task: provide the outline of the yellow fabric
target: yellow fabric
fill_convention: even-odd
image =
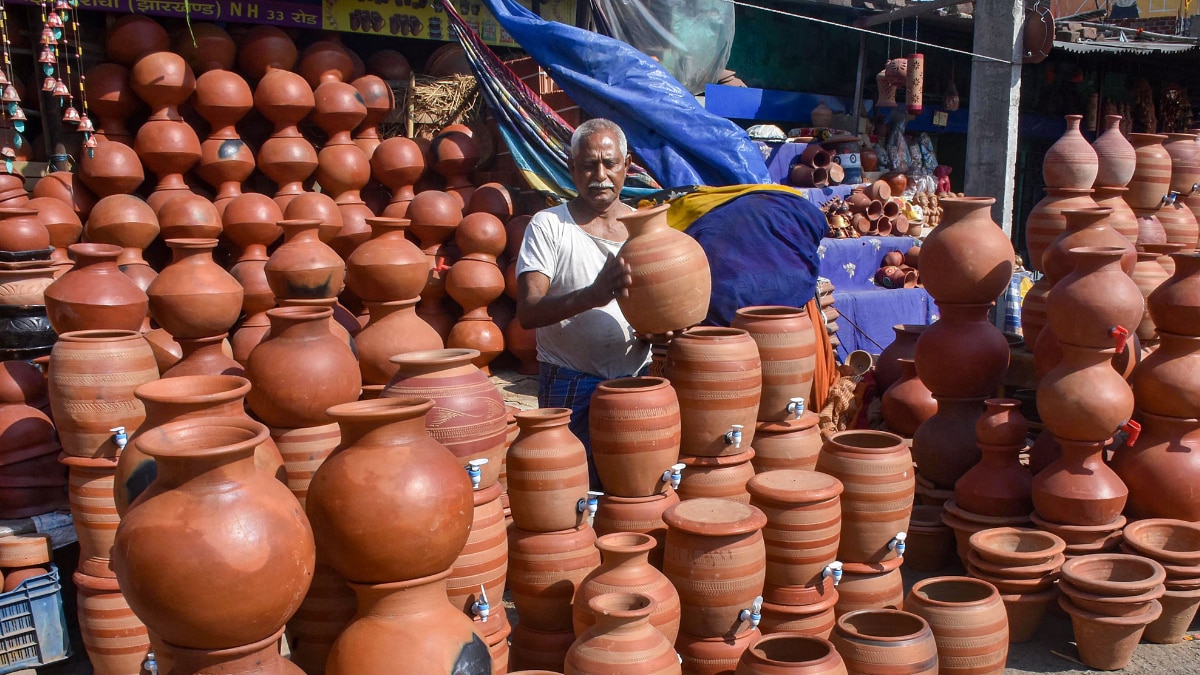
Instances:
[[[739,185],[720,187],[701,186],[696,190],[673,200],[667,214],[668,223],[672,228],[683,231],[699,217],[733,199],[751,192],[767,190],[790,192],[804,198],[804,190],[776,184],[755,184],[753,185]]]

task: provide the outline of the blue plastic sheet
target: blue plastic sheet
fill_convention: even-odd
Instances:
[[[591,115],[608,118],[623,127],[632,150],[649,172],[665,187],[700,185],[718,186],[772,182],[761,154],[743,130],[726,119],[711,114],[659,64],[626,43],[585,30],[542,19],[512,0],[483,0],[502,26],[579,106]]]

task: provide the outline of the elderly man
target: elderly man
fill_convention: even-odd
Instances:
[[[518,286],[518,318],[524,326],[537,331],[539,370],[539,406],[572,409],[570,428],[588,449],[589,469],[593,489],[601,489],[591,458],[588,428],[590,395],[603,380],[640,373],[648,365],[650,344],[637,338],[615,301],[626,295],[630,268],[616,255],[629,234],[617,217],[633,210],[618,200],[631,161],[625,135],[613,121],[593,118],[579,126],[572,137],[569,167],[579,196],[569,202],[537,213],[528,225],[517,262]]]

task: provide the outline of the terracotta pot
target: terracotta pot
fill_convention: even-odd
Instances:
[[[903,562],[903,558],[897,558],[881,563],[844,563],[842,578],[838,585],[839,598],[835,608],[835,614],[839,617],[851,612],[867,609],[902,609],[904,597],[903,581],[899,569]]]
[[[984,516],[1025,516],[1034,509],[1031,497],[1032,479],[1029,469],[1020,462],[1020,453],[1025,447],[1024,443],[1005,446],[979,443],[983,459],[955,483],[956,500],[964,509]]]
[[[1200,238],[1200,226],[1192,212],[1182,204],[1178,202],[1164,206],[1155,212],[1155,216],[1162,227],[1166,242],[1184,245],[1185,250],[1194,250],[1197,245],[1197,238]]]
[[[844,675],[848,672],[844,663],[833,644],[821,637],[789,635],[773,635],[759,640],[744,652],[737,664],[736,675],[783,675],[787,674],[806,675]]]
[[[605,381],[599,385],[592,396],[589,415],[591,434],[592,456],[598,474],[607,494],[625,497],[644,497],[664,491],[668,483],[663,478],[664,472],[669,471],[679,455],[680,437],[680,418],[678,398],[670,383],[663,378],[631,377]]]
[[[1026,225],[1026,247],[1028,254],[1026,265],[1041,272],[1041,262],[1044,251],[1066,228],[1066,221],[1062,211],[1095,208],[1099,206],[1092,196],[1092,191],[1087,189],[1079,190],[1050,188],[1046,190],[1046,196],[1037,203],[1030,212]]]
[[[1135,370],[1130,382],[1139,411],[1178,418],[1190,418],[1200,412],[1200,392],[1194,384],[1196,380],[1192,376],[1200,363],[1200,338],[1161,332],[1159,345]]]
[[[450,576],[447,580],[447,590],[451,603],[469,616],[476,615],[475,602],[482,600],[479,592],[482,587],[489,602],[494,598],[502,598],[506,583],[508,562],[507,529],[501,497],[501,486],[495,483],[492,487],[473,490],[473,512],[470,534],[465,545],[455,561]]]
[[[605,495],[600,497],[594,523],[596,533],[601,536],[609,534],[623,532],[647,534],[655,538],[656,545],[649,555],[650,563],[658,569],[662,566],[667,527],[662,514],[673,505],[681,503],[674,490],[668,489],[665,493],[644,497],[627,498]]]
[[[916,582],[905,599],[905,610],[927,620],[937,642],[939,673],[1003,673],[1008,653],[1009,629],[1007,615],[1000,595],[994,587],[986,582],[964,577],[935,577]]]
[[[1172,167],[1171,158],[1162,144],[1168,137],[1164,135],[1141,133],[1133,133],[1128,136],[1135,149],[1136,155],[1136,166],[1132,177],[1128,185],[1129,191],[1124,197],[1133,209],[1156,209],[1170,189]]]
[[[950,559],[950,555],[955,548],[955,540],[953,531],[943,523],[941,518],[944,510],[941,506],[925,505],[915,505],[907,533],[905,557],[905,564],[908,568],[924,572],[935,572],[942,569]]]
[[[1039,516],[1053,522],[1075,525],[1102,525],[1113,522],[1124,508],[1129,492],[1118,476],[1103,463],[1101,442],[1074,441],[1059,437],[1063,449],[1063,456],[1033,478],[1033,501]]]
[[[243,36],[239,46],[238,56],[240,68],[254,79],[260,79],[271,69],[290,70],[295,64],[297,53],[295,43],[287,34],[277,27],[259,24],[253,27]]]
[[[1138,239],[1138,218],[1123,197],[1128,189],[1115,187],[1096,187],[1094,194],[1094,203],[1101,208],[1109,208],[1113,210],[1108,220],[1108,225],[1132,243],[1136,244]]]
[[[1183,244],[1155,243],[1149,243],[1145,244],[1139,243],[1138,246],[1139,250],[1155,253],[1161,256],[1157,259],[1168,275],[1174,275],[1176,268],[1176,263],[1170,254],[1185,252]]]
[[[1133,392],[1111,365],[1112,350],[1101,350],[1062,343],[1063,360],[1045,376],[1039,385],[1037,401],[1039,415],[1058,440],[1067,439],[1103,443],[1132,415],[1134,403]]]
[[[291,429],[285,428],[271,428],[271,435],[284,459],[288,486],[302,506],[306,505],[308,490],[315,472],[328,456],[339,446],[341,438],[339,426],[334,422],[327,425]]]
[[[903,370],[899,363],[899,359],[904,358],[914,359],[916,342],[927,326],[923,325],[914,325],[898,324],[892,327],[896,337],[881,352],[876,360],[875,373],[876,391],[884,391],[902,377]]]
[[[546,533],[531,532],[514,527],[509,530],[509,589],[521,619],[520,624],[542,631],[568,631],[572,629],[572,600],[580,584],[600,563],[600,553],[595,547],[596,535],[586,522],[575,528]]]
[[[278,481],[255,468],[254,449],[268,438],[267,429],[254,421],[232,418],[177,421],[146,432],[139,438],[139,448],[158,461],[159,477],[131,507],[124,518],[113,549],[113,566],[132,608],[153,632],[170,644],[199,649],[225,649],[245,645],[276,634],[295,611],[312,578],[315,556],[311,530],[298,503]],[[214,545],[213,553],[197,553],[197,536]],[[232,516],[243,525],[234,533],[224,526]],[[243,534],[249,529],[263,534],[248,540]],[[191,480],[203,472],[205,481]]]
[[[131,117],[141,104],[129,85],[128,78],[129,72],[126,67],[117,63],[97,63],[85,71],[85,76],[88,86],[85,95],[87,106],[95,124],[97,140],[112,140],[127,146],[132,146],[133,138],[125,126],[125,120]]]
[[[80,631],[88,657],[94,670],[101,673],[135,672],[139,670],[151,647],[146,628],[130,608],[123,595],[116,579],[96,577],[77,572],[72,576],[76,587]]]
[[[1148,210],[1138,209],[1134,210],[1138,226],[1138,233],[1137,246],[1147,246],[1153,244],[1167,244],[1166,232],[1157,216],[1160,209],[1156,208]]]
[[[585,504],[588,494],[588,462],[584,446],[567,427],[572,411],[564,408],[546,408],[519,412],[515,415],[520,433],[507,452],[506,461],[509,500],[515,526],[533,532],[550,532],[575,528],[584,522],[587,511],[577,507],[582,500]]]
[[[499,325],[488,319],[461,319],[451,327],[445,339],[445,344],[450,348],[470,349],[480,355],[472,359],[472,363],[487,375],[491,374],[488,364],[503,352],[505,346],[503,332]]]
[[[1137,156],[1133,146],[1120,131],[1121,115],[1105,115],[1105,131],[1097,137],[1092,146],[1098,158],[1098,172],[1094,181],[1094,187],[1125,187],[1133,176],[1136,164]]]
[[[764,635],[779,633],[799,633],[828,639],[836,622],[835,606],[839,599],[836,589],[831,588],[819,601],[811,604],[797,606],[764,602],[760,627]]]
[[[575,641],[576,637],[573,631],[540,631],[529,628],[523,624],[517,624],[512,631],[510,664],[512,668],[526,668],[526,670],[510,671],[513,675],[520,673],[528,675],[556,675],[563,670],[567,652]],[[545,670],[549,668],[556,670]]]
[[[1167,133],[1167,138],[1163,143],[1163,147],[1170,157],[1172,166],[1172,175],[1170,183],[1170,190],[1184,194],[1191,193],[1200,181],[1200,147],[1197,143],[1197,133]]]
[[[721,499],[696,499],[668,508],[663,517],[668,526],[663,571],[679,592],[682,608],[680,630],[684,633],[699,637],[713,637],[734,634],[745,628],[739,614],[761,594],[765,577],[766,552],[761,531],[767,519],[757,508]],[[718,579],[724,582],[717,587],[712,582]]]
[[[681,633],[675,645],[681,661],[682,672],[688,675],[717,675],[732,673],[732,669],[745,651],[763,636],[758,629],[750,629],[741,633],[714,637],[702,637]]]
[[[462,257],[452,265],[445,277],[445,287],[447,292],[463,309],[463,319],[487,320],[487,306],[503,294],[504,284],[503,275],[492,256],[481,253],[471,253]]]
[[[400,367],[389,359],[395,356],[418,351],[441,349],[442,345],[441,337],[415,311],[417,298],[392,302],[367,302],[370,311],[370,321],[354,339],[364,384],[385,385],[396,373]]]
[[[762,371],[757,345],[745,330],[714,327],[699,327],[685,332],[672,340],[668,348],[667,375],[679,398],[681,421],[681,452],[695,456],[719,456],[744,452],[742,445],[752,445],[760,398]],[[741,442],[737,442],[734,425],[741,425]]]
[[[899,359],[904,375],[885,391],[882,398],[881,413],[889,429],[906,437],[911,437],[923,422],[933,416],[937,411],[937,403],[929,390],[917,375],[915,362],[911,359]]]
[[[767,558],[764,597],[767,601],[790,605],[776,590],[789,587],[818,585],[822,582],[825,570],[837,557],[842,523],[840,499],[842,485],[836,478],[812,471],[784,471],[769,472],[755,476],[748,483],[752,505],[760,509],[767,517],[767,524],[763,529]]]
[[[1123,532],[1124,544],[1130,545],[1143,556],[1162,563],[1185,566],[1200,565],[1200,526],[1186,521],[1163,518],[1149,518],[1130,523]]]
[[[114,504],[114,475],[117,463],[114,459],[102,458],[85,458],[63,455],[59,460],[68,466],[70,474],[69,499],[80,546],[79,571],[93,577],[111,578],[113,574],[111,567],[111,551],[116,531],[121,519]]]
[[[424,433],[424,416],[433,406],[433,402],[402,398],[351,402],[331,407],[327,413],[341,426],[341,444],[324,462],[312,479],[306,508],[328,563],[344,577],[355,583],[388,583],[388,579],[415,579],[450,568],[465,544],[473,511],[470,482],[457,460]],[[382,546],[377,532],[362,530],[356,524],[373,521],[394,533],[394,546]],[[381,524],[379,515],[402,504],[415,518]],[[364,467],[374,467],[368,473],[387,480],[361,482]],[[425,493],[431,485],[439,486],[436,499]]]
[[[277,299],[333,298],[341,292],[346,273],[345,264],[335,251],[320,241],[318,234],[319,220],[284,220],[280,224],[284,231],[285,241],[271,256],[264,268],[271,289]]]
[[[148,309],[148,299],[145,293],[118,269],[116,261],[121,252],[119,247],[106,244],[75,244],[69,247],[76,263],[73,268],[45,289],[47,315],[59,335],[71,331],[104,329],[137,331],[141,327]]]
[[[226,333],[241,313],[243,290],[238,281],[213,261],[213,250],[217,245],[217,239],[172,239],[167,241],[174,254],[173,262],[160,273],[148,290],[151,312],[154,319],[176,339],[209,337]]]
[[[1200,289],[1196,279],[1200,279],[1200,255],[1193,253],[1172,253],[1169,258],[1175,268],[1170,278],[1163,282],[1147,298],[1148,309],[1156,325],[1160,330],[1181,335],[1200,335],[1200,298],[1197,294]]]
[[[326,411],[330,406],[357,400],[362,384],[356,361],[347,344],[332,333],[329,327],[332,310],[306,307],[286,307],[269,310],[267,314],[271,323],[270,334],[251,353],[246,366],[246,376],[254,386],[246,397],[250,408],[260,420],[272,426],[289,428],[319,426],[333,421]],[[313,389],[308,383],[320,381],[323,386]]]
[[[124,248],[117,260],[117,266],[144,291],[156,275],[142,257],[142,250],[153,243],[160,231],[158,219],[152,208],[138,197],[126,194],[118,194],[98,200],[87,221],[85,235],[90,242],[116,245]]]
[[[1124,250],[1121,260],[1121,267],[1124,272],[1131,275],[1136,261],[1136,252],[1132,243],[1109,226],[1111,210],[1103,208],[1094,209],[1072,209],[1063,211],[1062,215],[1066,220],[1066,229],[1046,248],[1042,258],[1042,268],[1052,283],[1056,283],[1069,274],[1074,267],[1074,262],[1069,255],[1070,249],[1078,247],[1112,247]]]
[[[425,169],[425,158],[419,146],[409,138],[395,137],[383,140],[370,158],[372,173],[375,179],[387,186],[392,195],[385,216],[401,218],[406,217],[408,204],[414,197],[413,186]]]
[[[760,422],[756,425],[755,446],[755,453],[751,461],[757,473],[780,469],[813,470],[823,441],[818,424],[819,418],[814,412],[806,411],[799,418],[782,422]]]
[[[1048,277],[1043,275],[1026,293],[1022,301],[1021,314],[1021,328],[1026,351],[1031,351],[1036,347],[1047,322],[1045,306],[1052,285]]]
[[[232,358],[232,350],[226,339],[228,333],[222,333],[212,337],[187,339],[181,338],[178,342],[181,352],[180,360],[161,373],[164,378],[199,375],[229,375],[241,377],[246,373],[244,367]]]
[[[990,209],[995,200],[991,198],[947,198],[938,202],[944,211],[942,223],[924,239],[921,257],[921,277],[926,289],[939,303],[986,303],[994,301],[1007,286],[1010,280],[1014,263],[1014,251],[1008,238],[990,217]]]
[[[1102,525],[1067,525],[1050,522],[1035,512],[1029,518],[1037,528],[1055,534],[1064,540],[1067,545],[1065,555],[1071,557],[1116,551],[1121,542],[1121,531],[1126,522],[1126,518],[1121,516],[1109,523]]]
[[[1080,133],[1080,124],[1083,119],[1082,115],[1066,115],[1067,128],[1064,134],[1047,150],[1043,160],[1043,174],[1046,186],[1052,188],[1086,189],[1091,187],[1098,177],[1099,162],[1097,153]]]
[[[1148,300],[1150,294],[1171,277],[1158,261],[1159,253],[1138,252],[1138,260],[1132,276],[1144,298]],[[1147,301],[1143,314],[1142,320],[1137,327],[1136,334],[1139,340],[1145,343],[1149,341],[1157,342],[1158,338],[1156,326],[1150,313],[1150,306]]]
[[[1074,270],[1057,284],[1047,301],[1047,310],[1050,326],[1061,342],[1084,347],[1103,349],[1113,346],[1116,339],[1111,330],[1117,325],[1132,333],[1140,321],[1144,302],[1135,282],[1121,270],[1120,262],[1124,253],[1117,249],[1098,247],[1073,248],[1069,254],[1077,261]]]
[[[472,350],[448,349],[408,353],[393,357],[400,370],[388,384],[383,397],[426,397],[434,400],[435,406],[426,419],[427,432],[446,447],[465,464],[474,459],[489,459],[483,467],[481,487],[487,487],[497,481],[504,455],[505,411],[503,400],[498,389],[471,361],[477,354]]]
[[[583,631],[567,653],[565,671],[581,675],[607,673],[619,665],[621,672],[642,675],[680,673],[680,665],[671,642],[650,622],[655,599],[643,593],[615,592],[594,596],[588,600],[588,607],[597,622]]]
[[[793,416],[789,409],[789,404],[795,396],[808,400],[811,393],[812,375],[816,360],[815,339],[812,332],[812,323],[805,309],[779,306],[744,307],[738,310],[731,326],[746,330],[757,344],[761,361],[764,365],[762,390],[758,418],[763,421],[784,421]]]
[[[270,325],[265,310],[246,317],[230,338],[230,342],[233,358],[244,367],[252,350],[264,339],[269,330]]]
[[[42,251],[45,257],[49,256],[50,240],[49,230],[39,217],[39,211],[32,208],[0,208],[0,250],[11,252]]]
[[[1150,608],[1151,604],[1164,596],[1165,588],[1164,584],[1159,584],[1144,592],[1132,595],[1115,596],[1107,593],[1088,592],[1078,588],[1065,579],[1060,579],[1058,585],[1060,592],[1080,609],[1115,617],[1142,614]]]
[[[938,651],[934,636],[927,622],[919,616],[896,610],[865,610],[849,613],[839,618],[831,640],[845,661],[848,671],[852,673],[866,672],[880,664],[888,664],[897,672],[926,675],[935,675],[938,671]]]
[[[406,581],[373,585],[351,584],[359,600],[359,613],[333,645],[325,671],[329,675],[347,675],[366,672],[384,672],[395,664],[402,662],[419,671],[438,672],[489,672],[492,659],[486,644],[474,631],[470,620],[452,607],[446,600],[445,579],[449,573],[448,569],[436,574]]]
[[[114,440],[113,428],[123,425],[127,434],[135,433],[145,418],[144,406],[133,395],[137,386],[158,378],[158,369],[149,346],[141,336],[131,331],[83,331],[61,334],[50,356],[51,369],[48,382],[51,405],[60,441],[66,454],[89,458],[115,458],[120,450]],[[95,406],[96,401],[106,402],[104,406]]]
[[[1159,644],[1174,644],[1184,640],[1200,604],[1200,589],[1174,590],[1168,588],[1158,601],[1162,608],[1162,615],[1147,625],[1143,637],[1148,641]]]
[[[1142,425],[1142,431],[1132,447],[1120,447],[1113,455],[1111,467],[1129,488],[1128,511],[1133,518],[1177,518],[1191,521],[1200,520],[1200,502],[1187,487],[1200,468],[1200,420],[1166,417],[1149,413],[1141,413],[1137,416]]]
[[[619,255],[630,265],[632,281],[627,288],[628,295],[617,300],[623,314],[635,330],[643,333],[658,334],[681,330],[699,323],[707,316],[711,283],[708,261],[703,249],[692,238],[668,226],[666,220],[667,205],[619,216],[629,233],[629,239],[622,245]]]
[[[644,594],[651,599],[650,622],[673,645],[678,634],[680,618],[680,602],[678,594],[668,579],[649,562],[648,556],[656,547],[656,540],[649,535],[633,533],[615,533],[599,537],[596,544],[601,553],[602,563],[587,576],[579,586],[573,601],[573,619],[575,634],[580,635],[596,623],[597,617],[590,607],[590,600],[603,594],[633,592]]]
[[[513,319],[504,330],[503,334],[505,349],[520,362],[516,369],[521,375],[535,375],[539,372],[540,366],[537,360],[537,350],[536,331],[524,328],[519,320]]]
[[[838,559],[851,562],[878,562],[895,558],[899,555],[889,544],[897,534],[906,530],[911,512],[915,487],[912,468],[912,457],[901,438],[890,433],[870,431],[847,431],[834,434],[825,443],[818,458],[817,470],[835,477],[841,481],[845,489],[842,495],[843,517]]]
[[[408,220],[389,218],[375,218],[368,220],[374,234],[371,240],[357,247],[347,260],[346,284],[361,300],[379,302],[416,298],[425,284],[428,276],[428,264],[422,252],[404,237]]]
[[[753,449],[734,455],[727,455],[716,457],[697,457],[681,454],[679,460],[683,467],[680,473],[686,477],[676,490],[681,500],[716,498],[730,500],[745,504],[750,503],[750,496],[746,488],[747,483],[756,473],[751,463],[754,453]]]
[[[1162,607],[1156,600],[1144,614],[1125,617],[1111,617],[1083,610],[1065,597],[1059,596],[1059,605],[1070,615],[1081,659],[1086,666],[1106,670],[1119,670],[1128,665],[1146,626],[1161,615]]]

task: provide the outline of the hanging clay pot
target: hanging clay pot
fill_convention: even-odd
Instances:
[[[619,255],[630,265],[632,281],[627,289],[628,295],[617,300],[623,314],[635,330],[643,333],[658,334],[681,330],[701,322],[707,314],[711,285],[708,262],[703,250],[695,240],[667,225],[666,217],[667,205],[619,216],[629,232],[629,239],[622,245]]]
[[[607,494],[625,497],[644,497],[663,492],[668,484],[663,478],[678,458],[680,443],[680,418],[678,397],[670,383],[663,378],[631,377],[605,381],[597,387],[591,399],[589,418],[591,434],[592,459]]]
[[[1098,135],[1092,146],[1098,158],[1098,171],[1093,184],[1095,188],[1106,187],[1123,187],[1128,184],[1135,171],[1137,157],[1133,146],[1120,131],[1121,115],[1105,115],[1105,131]]]

